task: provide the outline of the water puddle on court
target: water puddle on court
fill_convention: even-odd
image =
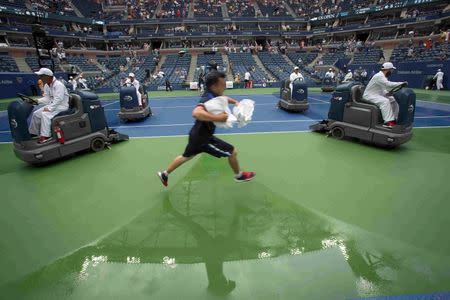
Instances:
[[[236,299],[346,299],[374,295],[433,291],[443,287],[448,279],[448,268],[439,257],[432,257],[413,247],[377,236],[311,211],[273,192],[256,180],[250,183],[237,185],[230,178],[230,173],[225,162],[202,156],[195,164],[183,180],[163,193],[156,199],[148,199],[156,203],[153,207],[93,245],[81,249],[7,286],[6,293],[15,299],[214,299],[226,296]]]

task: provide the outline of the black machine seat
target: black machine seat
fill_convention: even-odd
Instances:
[[[375,120],[378,120],[378,123],[382,122],[382,117],[381,112],[377,105],[364,99],[363,96],[365,88],[363,85],[356,85],[351,88],[351,98],[353,103],[358,107],[369,109],[375,112],[376,118],[375,116]]]
[[[53,118],[53,122],[57,121],[62,122],[60,121],[65,121],[66,119],[82,115],[83,111],[81,97],[75,94],[70,94],[69,97],[69,109],[60,113]]]
[[[82,106],[81,99],[78,95],[70,94],[69,97],[69,109],[65,111],[61,112],[57,115],[56,114],[55,118],[63,116],[73,115],[74,114],[79,110],[80,110]],[[76,102],[80,101],[79,102],[79,103]],[[78,96],[78,100],[77,98]]]

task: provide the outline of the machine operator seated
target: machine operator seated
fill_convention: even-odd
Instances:
[[[399,110],[399,106],[391,93],[390,95],[387,91],[392,89],[401,85],[406,86],[408,82],[392,82],[387,79],[392,75],[392,71],[396,69],[391,62],[387,62],[382,65],[381,70],[376,74],[372,77],[364,91],[363,98],[365,101],[370,102],[378,106],[381,111],[384,123],[383,127],[389,128],[393,128],[397,124],[396,120],[398,117]]]
[[[51,122],[54,117],[60,113],[69,109],[69,94],[64,84],[55,78],[53,72],[47,68],[42,68],[37,72],[35,72],[44,83],[44,96],[38,100],[38,104],[43,104],[45,105],[33,113],[29,129],[30,134],[39,136],[38,143],[41,144],[49,142],[51,139]]]

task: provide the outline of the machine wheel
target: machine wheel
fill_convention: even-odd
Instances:
[[[331,131],[331,135],[335,138],[339,140],[343,139],[345,135],[344,130],[340,127],[334,127]]]
[[[97,152],[102,151],[105,147],[105,140],[103,138],[97,137],[98,138],[94,138],[91,142],[91,149],[93,152]]]

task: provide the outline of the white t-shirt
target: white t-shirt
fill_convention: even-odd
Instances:
[[[443,80],[444,73],[441,71],[439,73],[438,71],[434,77],[434,79],[436,79],[440,81]]]
[[[291,83],[298,78],[302,78],[300,79],[304,80],[304,78],[300,72],[299,71],[297,75],[294,71],[290,76],[290,79]]]
[[[249,72],[245,72],[244,76],[244,80],[250,80],[251,75],[250,74]]]

